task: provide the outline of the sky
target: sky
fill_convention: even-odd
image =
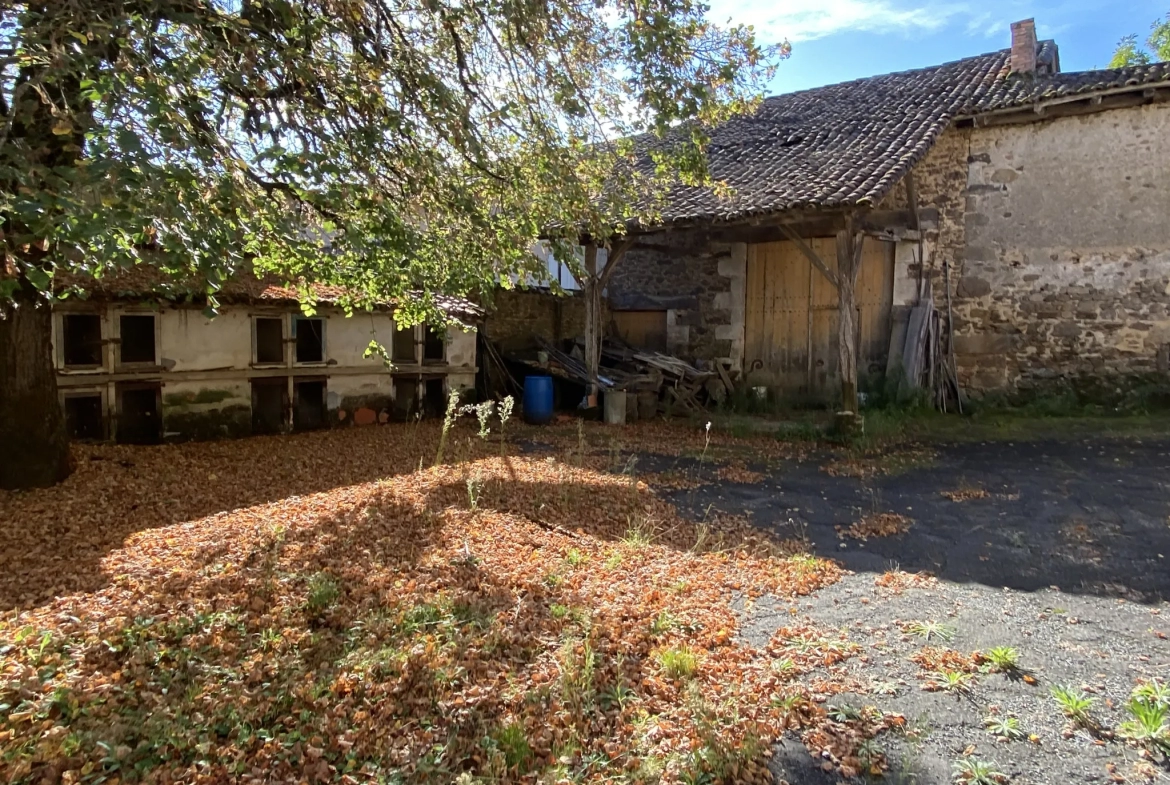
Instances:
[[[1058,42],[1062,72],[1106,67],[1119,38],[1133,32],[1144,38],[1153,22],[1170,11],[1170,0],[967,0],[710,0],[712,21],[752,24],[761,42],[774,43],[787,39],[792,45],[792,57],[780,63],[768,93],[777,94],[879,74],[927,66],[1010,47],[1010,22],[1031,17],[1036,20],[1038,38],[1053,38]]]

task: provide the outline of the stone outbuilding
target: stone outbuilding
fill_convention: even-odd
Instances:
[[[607,298],[617,324],[634,324],[657,345],[688,359],[717,362],[787,396],[840,397],[842,360],[856,363],[855,380],[900,369],[912,310],[929,299],[952,341],[958,379],[967,393],[1022,392],[1056,384],[1102,383],[1112,388],[1166,380],[1170,327],[1170,63],[1073,73],[1061,72],[1056,42],[1036,40],[1032,19],[1012,25],[1012,48],[936,66],[766,98],[754,112],[714,129],[708,154],[712,177],[730,186],[730,197],[708,188],[675,187],[658,226],[635,228],[624,256],[609,280]],[[840,329],[844,302],[852,318]]]

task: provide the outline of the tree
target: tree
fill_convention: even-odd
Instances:
[[[1163,19],[1154,21],[1151,26],[1151,32],[1143,44],[1139,43],[1137,34],[1133,34],[1123,37],[1120,41],[1108,65],[1109,68],[1118,68],[1148,64],[1157,61],[1170,61],[1170,13]]]
[[[0,488],[51,484],[67,474],[68,452],[50,356],[49,301],[62,295],[63,273],[99,276],[133,265],[151,265],[175,282],[194,283],[214,312],[218,286],[241,269],[349,287],[345,308],[359,308],[417,289],[422,298],[397,301],[404,324],[435,315],[431,293],[467,294],[547,270],[527,252],[532,237],[552,227],[557,256],[576,265],[570,246],[581,237],[614,238],[633,221],[650,223],[670,183],[705,181],[704,129],[749,106],[771,71],[771,50],[758,45],[750,28],[712,25],[697,0],[17,0],[0,16],[0,226],[5,257],[0,286]],[[655,146],[652,169],[636,165],[633,137],[668,132],[677,143]]]

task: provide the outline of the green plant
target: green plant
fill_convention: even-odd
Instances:
[[[589,641],[570,637],[562,646],[558,656],[558,662],[561,673],[561,690],[563,702],[575,712],[583,712],[593,705],[596,697],[594,678],[596,666],[596,655]]]
[[[677,622],[675,618],[669,611],[663,610],[655,617],[651,624],[651,633],[655,635],[660,635],[671,630],[676,626]]]
[[[466,484],[469,504],[469,509],[474,512],[478,510],[478,504],[481,497],[484,481],[478,471],[469,475],[466,480]]]
[[[794,661],[790,658],[781,658],[772,661],[771,666],[772,671],[778,676],[782,678],[787,678],[793,676],[797,671],[797,667]]]
[[[515,721],[499,729],[493,738],[504,757],[508,770],[515,769],[523,773],[533,759],[534,755],[523,726]]]
[[[991,715],[984,719],[984,727],[991,735],[1008,740],[1018,740],[1026,738],[1027,734],[1023,730],[1017,717],[1007,715]]]
[[[513,412],[514,404],[513,396],[509,395],[503,398],[499,403],[497,407],[497,414],[500,420],[500,454],[502,458],[506,453],[506,425]]]
[[[1008,780],[1007,776],[998,770],[993,762],[984,761],[973,757],[965,757],[953,763],[953,780],[964,785],[1000,785]]]
[[[549,606],[550,615],[555,619],[563,619],[568,617],[570,613],[569,607],[563,604],[554,603]]]
[[[933,676],[930,686],[934,689],[955,693],[965,693],[969,691],[974,681],[974,675],[965,672],[944,670]]]
[[[610,708],[616,708],[623,710],[628,702],[636,699],[637,695],[631,688],[619,682],[614,684],[603,693],[602,698],[604,704]]]
[[[1160,706],[1170,708],[1170,685],[1155,678],[1148,682],[1140,685],[1133,690],[1131,698]]]
[[[628,519],[629,523],[626,534],[622,539],[623,544],[632,547],[639,548],[643,548],[649,545],[653,542],[653,530],[651,524],[644,516],[636,515]]]
[[[876,739],[869,738],[864,740],[858,746],[856,754],[864,770],[868,770],[884,761],[886,756],[884,751]]]
[[[1145,700],[1135,695],[1126,704],[1125,708],[1131,718],[1117,726],[1119,735],[1138,744],[1170,756],[1170,708],[1166,704]]]
[[[1079,725],[1089,725],[1091,721],[1089,711],[1096,702],[1096,698],[1091,697],[1083,692],[1059,685],[1053,685],[1050,690],[1052,695],[1060,707],[1063,715]]]
[[[678,647],[667,649],[660,652],[657,659],[662,670],[668,677],[676,679],[684,679],[692,677],[698,670],[698,660],[696,654],[684,645]]]
[[[308,612],[315,617],[323,614],[336,603],[340,596],[340,586],[335,578],[327,573],[319,572],[311,576],[308,585],[308,595],[306,605]]]
[[[793,711],[807,699],[802,693],[794,693],[786,694],[776,693],[771,696],[770,702],[772,706],[780,709],[787,714]]]
[[[466,414],[470,413],[475,414],[475,419],[480,421],[480,439],[486,441],[491,434],[491,416],[496,412],[496,402],[487,400],[476,404],[465,406],[461,409],[461,413]]]
[[[856,721],[862,719],[862,712],[859,708],[845,704],[831,704],[826,707],[826,716],[836,722],[843,723],[849,721]]]
[[[459,407],[460,393],[456,390],[451,390],[449,394],[440,437],[434,462],[434,466],[439,466],[442,462],[449,432],[459,415]]]
[[[1019,670],[1019,661],[1020,655],[1017,649],[1007,646],[998,646],[990,649],[984,655],[988,662],[994,670],[1004,673],[1011,673]]]
[[[945,642],[949,642],[953,640],[957,632],[956,628],[941,622],[927,621],[923,622],[915,621],[908,623],[905,629],[909,633],[920,637],[928,641],[935,639]]]
[[[608,557],[605,562],[605,567],[611,570],[615,569],[621,565],[624,559],[623,555],[621,553],[615,552]]]
[[[565,557],[565,561],[572,567],[576,567],[588,561],[588,555],[575,548],[570,548]]]

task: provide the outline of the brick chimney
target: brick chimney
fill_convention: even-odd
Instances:
[[[1018,74],[1036,74],[1037,44],[1034,19],[1026,19],[1011,24],[1011,34],[1012,38],[1011,51],[1011,72]]]

